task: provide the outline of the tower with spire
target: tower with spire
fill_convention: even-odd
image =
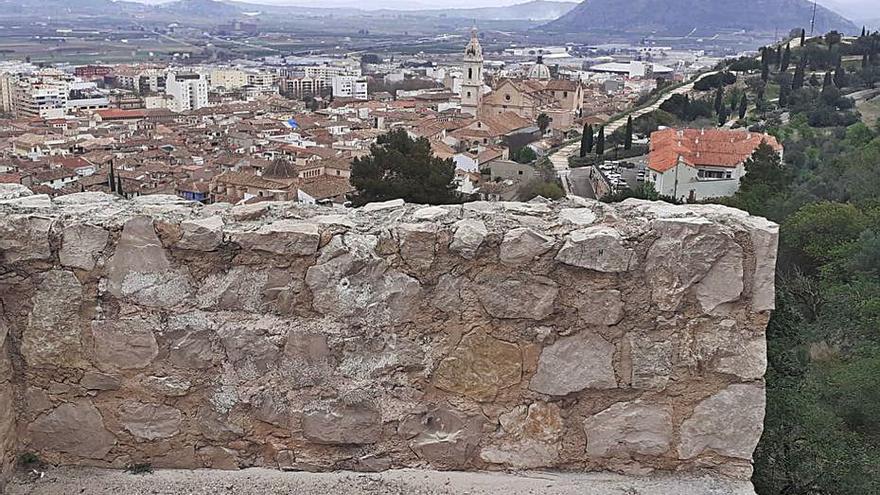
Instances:
[[[476,27],[471,30],[471,38],[465,49],[463,64],[463,80],[461,86],[461,113],[477,116],[482,100],[483,77],[482,73],[483,67],[483,61],[482,48],[479,42]]]

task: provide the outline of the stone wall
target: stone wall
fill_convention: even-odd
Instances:
[[[3,493],[5,484],[11,475],[15,459],[16,442],[14,398],[14,389],[12,381],[12,365],[9,352],[11,346],[7,344],[8,328],[2,315],[2,302],[0,302],[0,493]]]
[[[392,202],[347,211],[273,202],[239,207],[190,205],[172,197],[145,197],[129,202],[90,192],[51,200],[36,195],[7,199],[0,202],[0,293],[16,368],[19,452],[32,452],[48,462],[118,467],[143,462],[158,467],[233,469],[256,465],[298,470],[382,470],[395,467],[476,470],[538,468],[645,473],[655,470],[713,470],[733,477],[748,478],[764,415],[765,326],[772,307],[777,226],[728,208],[629,201],[613,206],[573,199],[558,203],[471,203],[463,206],[425,207]]]

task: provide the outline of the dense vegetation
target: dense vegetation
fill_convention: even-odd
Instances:
[[[775,134],[785,146],[784,164],[767,146],[760,148],[746,165],[748,171],[736,196],[724,202],[781,223],[781,235],[777,287],[777,308],[768,325],[769,368],[767,374],[768,405],[764,433],[755,456],[754,482],[760,495],[836,494],[868,495],[880,493],[880,269],[880,138],[872,123],[862,123],[846,94],[872,87],[878,82],[880,33],[845,44],[835,35],[810,40],[803,49],[767,49],[767,85],[751,80],[762,92],[771,85],[778,87],[779,99],[761,102],[751,118],[754,127]],[[843,58],[855,59],[848,65]]]
[[[709,118],[728,112],[739,119],[730,127],[746,127],[775,135],[785,146],[784,160],[763,144],[745,164],[747,172],[735,197],[714,200],[773,220],[781,225],[776,297],[777,307],[768,324],[767,410],[764,433],[755,455],[754,483],[759,495],[880,495],[880,217],[880,122],[862,122],[851,96],[880,85],[880,33],[866,33],[850,41],[833,32],[825,36],[806,40],[802,47],[786,45],[765,48],[756,64],[743,59],[728,61],[726,69],[744,71],[735,83],[723,84],[723,77],[713,78],[701,97],[673,97],[657,110],[634,121],[637,134],[651,131],[658,125],[716,125]],[[634,190],[621,191],[602,199],[616,201],[631,197],[666,200],[646,185]]]
[[[371,202],[402,198],[407,202],[427,204],[446,204],[463,201],[455,192],[453,180],[455,172],[455,163],[450,159],[441,159],[433,156],[429,141],[425,138],[411,139],[405,130],[399,129],[380,136],[371,148],[371,155],[353,160],[351,182],[358,192],[352,198],[352,203],[357,206]]]

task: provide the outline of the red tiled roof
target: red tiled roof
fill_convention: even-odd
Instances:
[[[689,166],[698,166],[735,167],[747,160],[763,140],[777,151],[781,151],[782,147],[775,137],[765,134],[733,130],[711,129],[669,129],[652,132],[648,165],[650,169],[660,172],[664,172],[675,167],[679,159]]]

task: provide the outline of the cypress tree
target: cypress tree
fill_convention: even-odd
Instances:
[[[117,176],[117,186],[116,191],[119,195],[124,197],[123,185],[121,176]]]
[[[587,143],[587,153],[593,152],[595,132],[592,124],[588,124]]]
[[[605,147],[605,130],[604,126],[601,126],[598,132],[596,142],[596,154],[600,156],[604,155]]]
[[[761,79],[763,82],[767,82],[769,78],[769,66],[767,65],[762,65]]]
[[[764,99],[765,93],[765,89],[762,85],[762,87],[758,88],[756,99],[758,101],[763,101]]]
[[[822,91],[825,92],[831,87],[833,83],[832,76],[831,72],[826,72],[824,78],[823,82]]]
[[[587,132],[589,132],[587,129],[587,124],[584,124],[584,130],[581,136],[581,146],[580,153],[577,155],[582,158],[587,156]]]
[[[714,103],[714,109],[717,114],[720,114],[724,106],[723,103],[723,88],[717,88]]]
[[[777,68],[778,71],[781,66],[783,50],[780,46],[775,52],[776,57],[775,64]]]
[[[847,83],[845,69],[839,64],[835,70],[833,78],[835,86],[839,88],[845,87]]]
[[[862,38],[866,37],[866,28],[867,27],[863,26],[860,37]]]
[[[788,97],[791,90],[789,85],[783,85],[780,87],[780,91],[778,103],[780,107],[786,107],[788,103]]]
[[[741,98],[739,102],[739,106],[738,113],[740,119],[746,118],[745,117],[747,110],[748,103],[746,94],[744,93]]]
[[[867,68],[868,62],[868,54],[864,54],[862,58],[862,61],[861,65],[862,69],[863,69]]]
[[[790,66],[791,54],[790,44],[791,43],[787,44],[783,54],[781,62],[780,71],[784,72],[788,70],[789,64]]]
[[[111,193],[115,193],[116,191],[116,181],[114,175],[114,165],[112,161],[111,161],[110,165],[109,180],[109,186]]]
[[[795,72],[792,82],[792,89],[795,90],[804,87],[805,77],[806,57],[797,65]]]
[[[718,120],[719,126],[723,126],[727,122],[728,116],[727,108],[726,107],[722,107],[722,111],[718,113]]]
[[[806,39],[805,36],[805,29],[802,28],[801,33],[801,37],[800,39],[802,48],[804,46],[805,46]]]
[[[632,118],[633,117],[629,116],[626,124],[624,149],[629,151],[632,147],[633,135],[633,123]]]

